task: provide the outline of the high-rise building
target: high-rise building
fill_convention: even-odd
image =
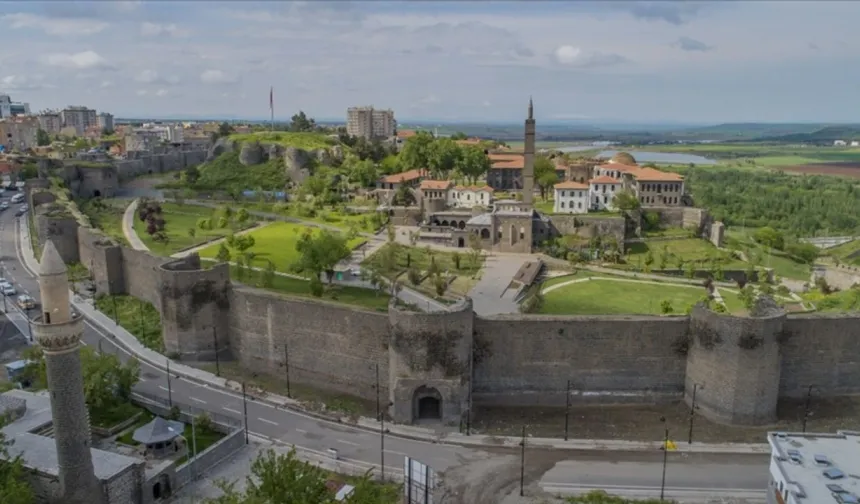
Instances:
[[[96,111],[83,106],[69,106],[60,112],[61,119],[63,127],[74,127],[77,136],[81,136],[89,128],[98,125]]]
[[[53,427],[57,456],[61,502],[71,504],[100,504],[103,491],[95,474],[91,450],[92,438],[87,407],[85,402],[80,352],[83,327],[83,319],[71,310],[67,269],[52,241],[45,242],[40,262],[38,279],[42,304],[42,315],[32,323],[32,330],[36,340],[43,350],[47,369],[47,385],[50,392]]]
[[[58,134],[63,126],[61,117],[59,111],[43,111],[38,115],[38,119],[40,128],[50,134]]]
[[[377,110],[371,107],[352,107],[347,110],[347,133],[353,136],[360,137],[370,140],[378,138],[389,138],[394,136],[396,128],[396,121],[394,117],[394,113],[391,109],[385,110]]]
[[[97,115],[97,124],[99,129],[103,130],[114,131],[114,115],[104,112]]]
[[[535,131],[536,127],[533,112],[533,105],[532,100],[530,97],[528,109],[528,116],[525,122],[524,155],[524,160],[522,176],[523,188],[522,202],[530,207],[533,203],[534,187],[535,138]]]
[[[5,94],[0,94],[0,118],[6,118],[18,115],[30,115],[30,108],[28,103],[11,101],[10,95]]]
[[[38,119],[33,116],[16,116],[0,119],[0,143],[10,150],[13,149],[25,150],[37,146],[37,135],[40,125]]]

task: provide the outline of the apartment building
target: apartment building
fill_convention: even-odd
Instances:
[[[39,122],[40,128],[49,134],[54,135],[59,134],[63,126],[61,117],[59,111],[41,111],[37,117]]]
[[[614,202],[615,196],[622,188],[622,181],[618,179],[607,176],[600,176],[589,181],[589,193],[592,211],[614,211],[615,207]]]
[[[18,115],[30,115],[30,108],[28,103],[20,102],[13,102],[8,94],[0,94],[0,118],[6,118]]]
[[[0,144],[4,145],[7,150],[17,149],[24,150],[37,147],[37,133],[40,127],[38,118],[31,116],[17,116],[0,119]]]
[[[100,130],[114,131],[114,115],[104,112],[97,115],[97,125]]]
[[[371,106],[367,107],[352,107],[347,110],[347,133],[350,135],[364,138],[368,140],[393,137],[396,129],[396,123],[393,110],[378,110]]]
[[[566,181],[554,185],[554,203],[553,212],[563,214],[578,214],[587,213],[589,209],[589,184],[573,181]]]
[[[665,172],[647,167],[643,167],[633,164],[624,164],[616,162],[594,166],[594,177],[607,177],[615,179],[621,182],[622,188],[632,191],[638,198],[642,207],[674,206],[683,206],[683,196],[685,192],[684,177],[675,173]]]
[[[63,128],[70,127],[74,128],[77,136],[82,136],[87,129],[98,124],[96,111],[83,106],[68,106],[60,112],[61,119]]]
[[[766,500],[768,504],[852,504],[860,502],[860,486],[855,475],[860,471],[860,459],[857,455],[857,448],[860,437],[857,432],[847,431],[840,431],[834,434],[824,433],[796,433],[772,432],[768,434],[768,442],[771,448],[769,471],[770,475]]]

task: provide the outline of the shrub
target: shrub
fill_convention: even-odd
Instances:
[[[313,296],[318,297],[322,297],[324,290],[324,286],[322,282],[318,276],[315,275],[310,278],[310,291]]]
[[[421,283],[421,275],[420,271],[416,268],[410,267],[407,273],[408,278],[411,283],[416,286]]]
[[[448,283],[446,278],[441,275],[437,275],[434,279],[434,284],[435,290],[438,296],[443,296],[448,288]]]
[[[662,314],[670,314],[673,312],[673,308],[671,302],[668,300],[663,300],[660,305]]]

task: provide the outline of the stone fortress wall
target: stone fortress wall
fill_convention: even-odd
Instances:
[[[409,312],[393,305],[384,313],[306,299],[299,299],[231,283],[226,264],[204,269],[195,255],[176,261],[116,245],[97,230],[67,223],[68,216],[53,217],[37,208],[35,221],[40,242],[52,239],[66,261],[79,261],[91,270],[98,295],[127,293],[150,302],[161,312],[167,354],[189,360],[214,358],[214,351],[228,352],[247,370],[283,378],[288,354],[292,381],[375,401],[378,365],[380,396],[389,398],[389,411],[396,422],[412,422],[428,404],[438,400],[440,418],[449,423],[458,422],[470,406],[493,405],[515,406],[564,405],[568,379],[576,402],[646,403],[690,397],[695,386],[703,415],[735,425],[766,423],[774,419],[778,397],[802,397],[813,383],[823,396],[860,393],[860,314],[840,315],[817,314],[787,315],[780,310],[756,317],[733,317],[698,308],[689,316],[668,317],[507,315],[486,318],[475,316],[468,299],[448,312],[432,313]],[[39,193],[40,208],[52,205]],[[46,232],[54,226],[62,232]]]

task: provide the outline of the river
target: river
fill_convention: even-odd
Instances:
[[[641,164],[647,163],[668,164],[677,164],[716,165],[717,161],[701,156],[682,153],[671,153],[647,151],[624,151],[630,154]],[[596,147],[585,145],[577,145],[575,146],[562,147],[557,149],[563,152],[575,152],[592,150]],[[604,158],[610,158],[620,151],[615,150],[605,150],[598,153],[597,157]]]

